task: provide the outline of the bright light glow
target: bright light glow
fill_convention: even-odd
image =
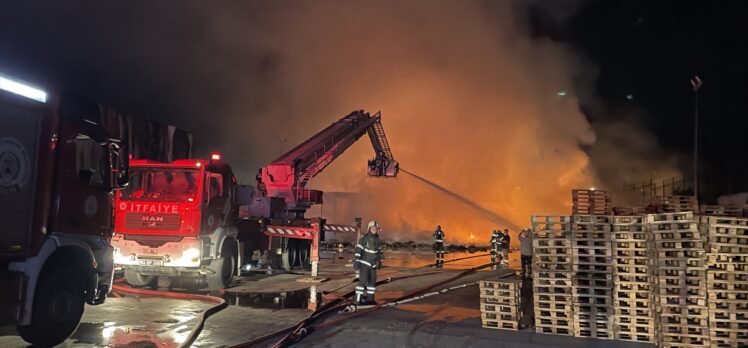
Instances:
[[[212,153],[211,156],[211,160],[213,160],[217,161],[221,160],[221,154],[217,153]]]
[[[41,102],[45,103],[47,100],[47,93],[42,90],[21,83],[1,77],[0,78],[0,89],[32,99]]]
[[[102,331],[102,337],[105,339],[110,339],[113,335],[117,328],[117,327],[114,322],[106,322]]]
[[[200,250],[196,248],[191,248],[183,251],[183,256],[185,259],[189,259],[198,258],[200,255]]]
[[[566,91],[559,91],[558,93],[557,91],[557,96],[561,97],[566,96]]]
[[[597,189],[594,187],[590,187],[590,191],[591,190],[593,191]]]
[[[197,167],[201,167],[201,163],[200,162],[196,162],[195,165]]]

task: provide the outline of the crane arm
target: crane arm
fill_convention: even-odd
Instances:
[[[289,207],[298,207],[304,209],[311,204],[321,202],[321,191],[305,190],[306,183],[320,173],[363,135],[368,133],[376,156],[369,162],[368,175],[378,177],[395,177],[400,169],[393,155],[386,138],[381,122],[381,115],[378,111],[373,116],[362,110],[357,110],[340,119],[267,165],[262,168],[259,186],[264,190],[267,196],[284,198]]]

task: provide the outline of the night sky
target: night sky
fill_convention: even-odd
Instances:
[[[576,1],[576,11],[571,15],[557,16],[552,9],[541,7],[531,13],[530,21],[534,35],[567,43],[595,67],[594,96],[602,105],[582,105],[592,125],[606,121],[614,110],[637,109],[642,115],[637,121],[656,136],[662,148],[680,155],[680,169],[690,177],[693,140],[693,117],[694,95],[689,80],[698,73],[704,83],[699,93],[702,194],[707,201],[723,193],[748,191],[748,165],[743,156],[746,140],[744,134],[748,124],[748,1],[608,1]],[[201,36],[200,18],[184,18],[195,11],[184,11],[174,2],[149,2],[150,6],[127,7],[128,3],[68,2],[58,5],[6,0],[0,6],[0,71],[57,90],[64,90],[162,121],[197,129],[210,128],[210,104],[222,102],[220,83],[202,69],[196,71],[190,67],[209,62],[183,57],[181,53],[189,48],[191,39]],[[275,64],[272,55],[258,54],[247,59],[253,63],[237,72],[261,80],[264,72]],[[191,120],[182,120],[174,115],[193,114]],[[222,58],[217,64],[237,64]]]
[[[584,4],[566,29],[564,39],[572,42],[599,67],[596,93],[612,108],[633,104],[645,110],[644,126],[654,132],[663,147],[682,153],[686,158],[683,169],[689,176],[692,170],[694,94],[689,81],[696,74],[704,83],[699,91],[701,192],[705,199],[712,199],[721,193],[747,191],[746,178],[748,167],[744,157],[746,142],[745,132],[748,126],[748,20],[748,3],[741,1],[591,1]],[[588,116],[593,122],[604,115],[588,112]],[[629,93],[634,97],[631,101],[626,98]]]

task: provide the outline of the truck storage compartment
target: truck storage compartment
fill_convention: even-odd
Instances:
[[[38,140],[43,112],[37,109],[13,102],[14,98],[0,91],[0,222],[0,256],[11,254],[17,254],[26,252],[30,242],[36,178]]]

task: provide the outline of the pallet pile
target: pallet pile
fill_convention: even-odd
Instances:
[[[654,287],[655,283],[651,246],[648,233],[645,229],[645,216],[614,216],[612,235],[614,299],[614,337],[618,340],[652,343],[656,343],[658,337],[656,331],[655,294]]]
[[[651,230],[655,255],[655,265],[657,281],[656,290],[659,313],[658,319],[661,347],[701,347],[710,345],[707,298],[706,291],[706,267],[703,243],[692,212],[647,214],[647,225]]]
[[[725,216],[736,217],[743,217],[743,208],[739,206],[731,206],[709,205],[701,205],[700,210],[701,215]]]
[[[708,216],[707,221],[708,246],[707,253],[707,287],[709,311],[709,330],[712,346],[719,347],[748,347],[748,219],[732,217],[722,217]]]
[[[482,280],[479,282],[480,292],[480,306],[482,325],[485,328],[513,330],[518,330],[520,327],[521,313],[520,309],[521,293],[521,280],[512,278],[502,279]]]
[[[572,254],[572,291],[573,313],[575,321],[575,336],[608,339],[614,339],[612,295],[613,285],[613,270],[611,240],[611,215],[573,215],[571,232]]]
[[[655,196],[652,204],[657,207],[658,213],[692,212],[696,213],[700,210],[695,196]]]
[[[541,333],[565,335],[575,335],[572,294],[572,277],[571,220],[570,216],[532,216],[533,250],[533,264],[532,268],[535,324],[536,332]]]
[[[597,215],[608,215],[612,214],[612,205],[610,197],[607,191],[601,190],[596,190],[574,189],[572,192],[572,214]]]

